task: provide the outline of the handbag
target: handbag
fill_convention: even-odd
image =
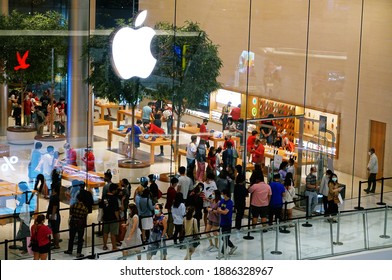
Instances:
[[[192,227],[193,229],[192,234],[193,232],[193,240],[194,242],[192,244],[194,248],[198,247],[200,244],[200,238],[198,234],[195,234],[194,226],[195,220],[193,217]]]

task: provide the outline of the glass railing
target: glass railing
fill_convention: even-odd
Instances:
[[[244,229],[240,231],[234,231],[229,234],[218,234],[218,247],[222,249],[223,239],[230,235],[230,239],[237,248],[232,255],[230,247],[223,251],[217,249],[207,250],[210,244],[215,244],[215,237],[206,237],[203,233],[200,239],[200,244],[190,258],[196,260],[224,259],[229,260],[291,260],[318,259],[382,248],[392,247],[392,208],[388,207],[358,211],[343,212],[334,217],[335,221],[329,221],[323,216],[317,216],[310,219],[300,219],[287,223],[265,227],[258,226],[254,229]],[[149,249],[149,246],[133,248],[141,251],[139,253],[129,250],[127,256],[119,256],[119,252],[113,253],[109,252],[101,254],[103,259],[135,259],[139,256],[143,259],[148,259],[151,254],[153,260],[164,259],[164,248],[167,253],[166,258],[172,260],[180,260],[185,258],[188,248],[192,246],[193,241],[187,239],[181,244],[173,244],[172,240],[166,241],[166,247],[161,243],[159,249]]]

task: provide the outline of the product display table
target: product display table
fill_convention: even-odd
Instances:
[[[118,110],[117,113],[117,127],[120,127],[120,122],[123,120],[124,116],[128,116],[132,117],[132,110],[128,109],[130,110]],[[135,119],[142,119],[142,111],[140,110],[135,109]]]
[[[156,146],[175,145],[175,140],[170,140],[170,138],[168,138],[156,137],[153,141],[151,136],[147,139],[143,137],[140,137],[140,143],[142,143],[150,146],[150,164],[152,164],[155,162],[154,155],[154,150]],[[125,135],[125,130],[120,131],[117,129],[109,129],[108,132],[107,143],[108,149],[111,149],[111,144],[113,135],[116,135],[124,138],[126,134]],[[176,157],[176,155],[173,156]]]
[[[102,119],[100,119],[98,120],[93,122],[93,125],[96,126],[103,126],[108,125],[109,127],[109,129],[113,129],[113,123],[110,121]]]
[[[102,119],[103,121],[105,113],[105,109],[110,108],[114,108],[119,109],[123,108],[123,105],[121,105],[114,103],[109,103],[103,104],[99,103],[95,103],[94,106],[100,107],[100,119]]]

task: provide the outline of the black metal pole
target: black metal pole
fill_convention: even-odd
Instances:
[[[249,205],[248,212],[248,231],[247,235],[244,236],[243,239],[248,240],[253,240],[254,238],[254,237],[250,235],[250,229],[251,213],[251,205]],[[250,200],[251,202],[252,200],[252,195],[251,193]]]
[[[386,178],[382,177],[381,180],[381,189],[380,202],[375,203],[378,205],[385,205],[387,204],[383,202],[384,185],[384,179]]]
[[[354,207],[354,209],[359,210],[363,210],[364,208],[360,206],[361,202],[361,187],[363,182],[361,181],[359,182],[358,197],[358,206],[356,207]]]

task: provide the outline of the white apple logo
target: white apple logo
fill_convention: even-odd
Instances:
[[[122,27],[115,34],[112,41],[112,66],[117,75],[122,79],[129,79],[134,76],[142,78],[146,78],[150,75],[156,64],[156,59],[152,56],[150,48],[151,41],[156,33],[151,27],[143,27],[138,29],[134,29],[129,27]],[[147,11],[142,11],[137,17],[135,23],[135,28],[142,25],[147,15]]]

